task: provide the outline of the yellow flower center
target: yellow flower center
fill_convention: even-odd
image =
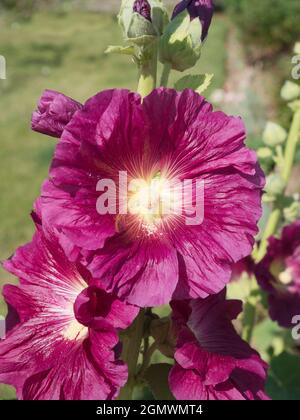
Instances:
[[[75,319],[74,319],[70,321],[70,322],[63,331],[62,333],[64,338],[68,340],[80,340],[85,338],[88,334],[88,328],[85,326],[81,324]]]
[[[156,233],[161,222],[171,215],[178,214],[181,207],[180,194],[178,187],[174,186],[169,180],[163,177],[159,173],[149,180],[141,179],[132,180],[129,186],[129,192],[128,209],[130,214],[135,215],[139,218],[142,229],[143,228],[150,234]]]

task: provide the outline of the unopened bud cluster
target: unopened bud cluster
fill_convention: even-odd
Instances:
[[[183,71],[194,66],[200,57],[202,42],[206,39],[213,14],[213,5],[211,0],[198,0],[182,1],[177,4],[170,19],[169,18],[166,8],[161,0],[123,0],[119,16],[119,22],[122,28],[126,43],[132,44],[136,46],[143,47],[157,41],[159,52],[159,58],[162,63],[177,71]]]

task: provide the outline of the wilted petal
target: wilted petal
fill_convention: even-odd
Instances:
[[[76,101],[58,92],[50,90],[45,90],[38,104],[38,109],[32,114],[32,130],[54,137],[60,137],[65,127],[71,120],[75,112],[81,109],[82,105]]]

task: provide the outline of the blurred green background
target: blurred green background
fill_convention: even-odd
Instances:
[[[0,182],[1,201],[0,208],[0,260],[8,258],[18,245],[30,240],[34,229],[29,215],[34,201],[39,194],[40,187],[47,174],[56,140],[35,133],[30,130],[30,117],[42,92],[46,88],[61,91],[79,101],[83,102],[100,90],[113,87],[123,87],[135,89],[137,84],[137,74],[134,66],[127,57],[107,55],[103,52],[109,44],[120,44],[121,34],[115,15],[120,1],[26,1],[0,0],[0,55],[5,57],[7,65],[7,79],[0,81]],[[249,134],[249,144],[254,147],[261,144],[261,134],[266,118],[279,116],[283,124],[288,124],[290,116],[282,107],[277,95],[283,79],[287,78],[291,70],[290,51],[299,34],[300,0],[248,0],[216,0],[218,11],[214,19],[208,39],[204,46],[202,58],[192,73],[215,73],[213,84],[205,94],[219,107],[229,112],[242,115],[245,119]],[[0,399],[11,398],[14,394],[11,388],[0,386]],[[6,282],[16,281],[0,268],[0,287]],[[261,4],[276,3],[276,13],[267,16],[270,4],[265,9]],[[290,31],[283,37],[278,35],[278,24]],[[0,314],[5,315],[5,304],[0,300]],[[183,75],[174,73],[171,82]],[[299,187],[297,183],[289,188],[294,191]],[[175,5],[178,1],[167,1],[170,6]],[[295,16],[299,19],[295,30]],[[255,8],[253,3],[261,5]]]

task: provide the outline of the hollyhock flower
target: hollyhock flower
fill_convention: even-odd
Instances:
[[[241,119],[228,116],[221,112],[213,112],[211,106],[203,97],[191,90],[180,92],[170,89],[158,88],[142,101],[140,95],[124,90],[107,90],[91,98],[66,126],[56,149],[49,180],[43,186],[40,206],[44,224],[57,228],[61,244],[70,258],[77,259],[80,254],[95,278],[101,279],[102,287],[107,291],[140,306],[159,306],[171,300],[204,297],[219,292],[230,279],[232,265],[251,253],[257,228],[257,222],[261,214],[261,190],[265,179],[258,165],[255,153],[244,147],[245,129]],[[110,192],[106,198],[110,205],[104,213],[99,212],[98,204],[103,194],[99,193],[99,181],[109,179],[116,187],[115,191],[118,198],[121,189],[120,173],[126,173],[128,178],[125,188],[133,181],[139,181],[135,186],[136,190],[128,195],[132,210],[127,212],[113,201]],[[186,180],[204,182],[204,199],[197,196],[194,187],[189,201],[180,200],[176,188]],[[176,185],[172,199],[175,211],[165,214],[161,209],[167,201],[167,184]],[[196,202],[204,217],[193,225],[188,223],[189,216],[194,216]],[[149,212],[147,204],[152,196],[153,184],[158,205]]]
[[[96,282],[78,265],[69,262],[54,238],[47,240],[39,230],[35,235],[32,242],[18,249],[12,258],[4,263],[4,267],[10,272],[20,278],[20,286],[5,285],[3,292],[6,302],[18,312],[19,322],[7,334],[5,339],[0,344],[0,382],[15,386],[19,399],[64,400],[85,399],[114,399],[127,379],[127,368],[118,358],[119,352],[117,330],[126,328],[137,314],[137,309],[119,300],[98,287]]]
[[[214,6],[212,0],[183,0],[177,4],[173,12],[172,20],[179,14],[185,10],[187,10],[190,16],[191,20],[199,18],[202,25],[202,33],[201,38],[202,42],[207,36],[212,19],[214,11]]]
[[[222,292],[218,295],[211,296],[203,300],[199,299],[189,301],[172,303],[174,324],[178,335],[175,356],[175,366],[171,369],[169,377],[170,388],[176,399],[199,400],[254,400],[269,399],[264,391],[267,366],[261,359],[257,352],[252,349],[247,343],[242,340],[233,327],[232,322],[242,310],[241,301],[225,300],[225,293]]]
[[[65,126],[72,117],[75,112],[81,108],[80,104],[74,100],[58,92],[50,90],[46,90],[43,94],[39,102],[37,111],[32,114],[32,130],[54,137],[60,137]]]
[[[273,237],[269,238],[269,244],[266,256],[256,268],[256,275],[259,283],[262,288],[268,295],[269,310],[271,319],[277,322],[280,326],[291,329],[294,325],[292,321],[293,317],[300,314],[300,219],[293,224],[284,228],[280,239]]]

